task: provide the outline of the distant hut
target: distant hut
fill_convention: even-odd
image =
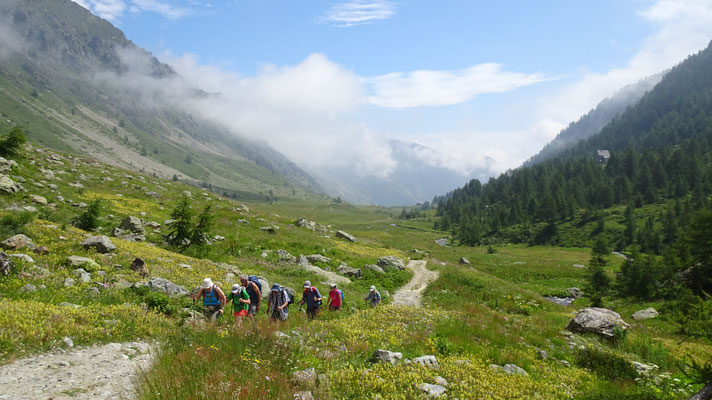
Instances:
[[[601,164],[605,164],[610,158],[610,152],[607,150],[597,150],[595,157],[596,161],[600,163]]]

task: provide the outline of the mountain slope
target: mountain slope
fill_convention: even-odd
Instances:
[[[531,165],[555,157],[568,149],[577,145],[579,141],[587,139],[596,134],[616,117],[622,113],[630,106],[634,105],[642,98],[644,94],[658,84],[665,73],[660,73],[644,79],[634,84],[625,86],[610,97],[603,100],[594,108],[575,122],[571,122],[568,127],[563,130],[537,154],[526,161],[523,165]]]
[[[242,197],[263,198],[268,193],[282,196],[322,190],[313,178],[283,156],[266,145],[245,139],[179,109],[147,96],[126,83],[135,77],[131,72],[138,69],[146,78],[155,78],[157,82],[182,80],[172,69],[126,39],[122,32],[70,0],[11,0],[0,3],[0,19],[4,26],[0,49],[0,111],[2,118],[0,129],[5,130],[16,123],[23,126],[31,140],[59,149],[92,156],[100,161],[169,178],[173,176],[216,188]],[[196,90],[194,96],[209,96]]]

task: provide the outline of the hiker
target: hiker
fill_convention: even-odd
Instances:
[[[243,287],[245,287],[250,300],[249,307],[247,315],[254,320],[255,317],[260,308],[261,302],[261,284],[256,276],[249,276],[245,274],[240,275],[240,280]]]
[[[343,293],[340,289],[339,290],[334,282],[331,286],[331,289],[328,295],[329,297],[328,304],[329,310],[334,311],[338,311],[341,309],[343,298]]]
[[[233,311],[235,319],[235,327],[240,328],[242,325],[242,318],[249,313],[248,312],[251,302],[250,298],[245,287],[237,284],[234,284],[230,293],[227,297],[227,302],[232,301],[233,303]]]
[[[268,308],[267,313],[273,321],[279,320],[286,321],[288,314],[289,296],[286,290],[277,283],[274,283],[271,289],[268,299]]]
[[[370,307],[374,307],[380,304],[381,300],[381,296],[379,292],[377,291],[375,286],[371,286],[368,294],[365,300],[368,301],[370,300]]]
[[[204,315],[209,319],[211,323],[215,323],[218,316],[222,314],[226,303],[226,298],[219,286],[215,285],[210,278],[205,278],[202,282],[201,287],[197,294],[193,296],[193,301],[203,297]]]
[[[306,304],[307,308],[307,316],[311,319],[315,319],[318,315],[319,309],[322,303],[322,299],[321,295],[316,287],[312,286],[310,281],[305,281],[303,295],[299,305]]]

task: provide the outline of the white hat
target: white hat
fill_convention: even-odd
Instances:
[[[332,283],[331,286],[333,288],[337,288],[337,284],[336,283]]]
[[[239,284],[234,284],[231,291],[234,294],[238,293],[240,291],[241,287]]]
[[[211,279],[209,278],[205,278],[202,282],[202,288],[207,289],[211,288],[213,285],[213,283]]]
[[[375,286],[371,286],[370,289],[372,291],[376,289],[376,287]]]
[[[305,281],[304,284],[305,285],[302,287],[307,288],[311,287],[311,282],[309,281]]]

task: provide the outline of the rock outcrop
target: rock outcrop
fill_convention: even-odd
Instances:
[[[614,338],[616,334],[616,329],[626,330],[630,326],[624,321],[623,321],[619,314],[611,310],[602,308],[592,307],[588,307],[579,311],[575,318],[571,320],[567,326],[568,330],[575,333],[593,333],[609,339]]]
[[[387,270],[392,269],[405,270],[405,262],[401,259],[395,256],[386,256],[378,258],[377,265],[385,271],[389,271]]]

